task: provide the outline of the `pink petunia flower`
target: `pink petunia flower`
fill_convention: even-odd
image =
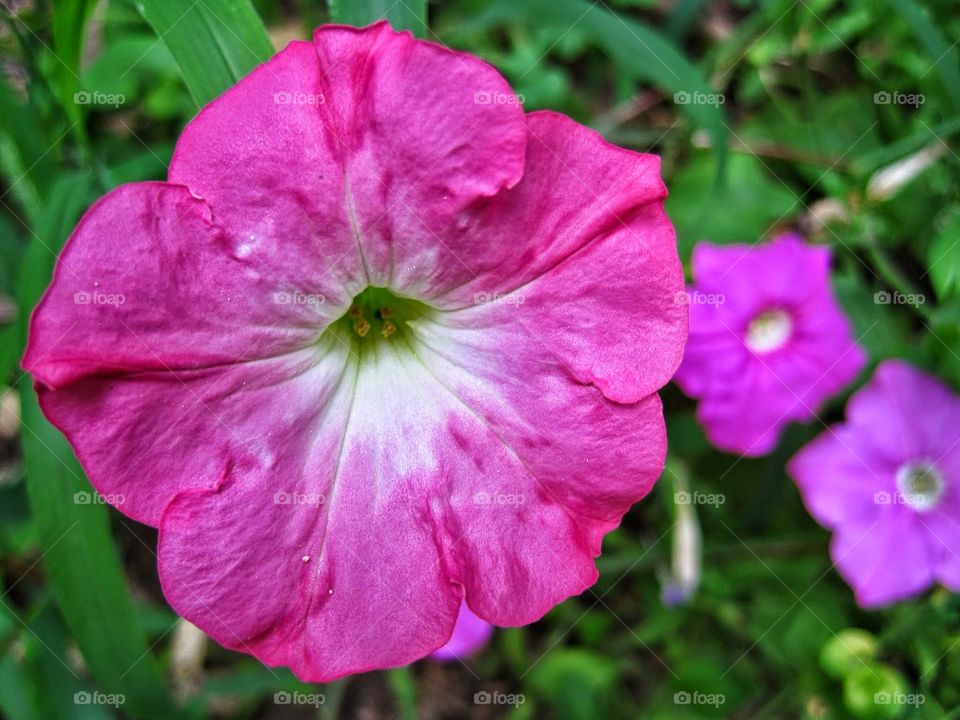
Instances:
[[[96,203],[80,222],[62,253],[52,284],[34,314],[24,365],[33,374],[45,415],[69,437],[94,486],[130,517],[159,528],[158,571],[170,606],[221,643],[314,681],[412,662],[447,642],[464,598],[482,619],[501,626],[526,625],[594,582],[602,538],[652,486],[663,467],[666,440],[658,391],[679,365],[686,334],[686,309],[673,300],[684,284],[656,157],[620,149],[560,114],[523,111],[502,77],[486,63],[379,24],[366,29],[323,26],[310,42],[294,42],[208,106],[183,130],[167,181],[121,186]]]
[[[430,655],[430,659],[438,661],[446,661],[461,660],[475,653],[488,643],[493,633],[493,626],[473,613],[464,601],[461,605],[453,632],[447,643]]]
[[[865,354],[851,336],[850,326],[834,299],[829,282],[830,251],[825,247],[809,246],[796,234],[785,234],[761,246],[697,244],[692,259],[694,283],[685,299],[690,303],[690,337],[676,381],[686,394],[699,400],[697,416],[711,442],[720,449],[746,456],[759,456],[771,452],[788,422],[811,420],[823,402],[853,380],[866,361]]]
[[[788,471],[796,481],[810,514],[821,524],[833,531],[831,555],[838,570],[854,590],[858,603],[865,607],[879,606],[918,594],[936,582],[960,592],[960,436],[960,400],[942,382],[902,361],[885,361],[879,365],[871,381],[849,399],[844,423],[835,426],[799,451],[788,464]]]

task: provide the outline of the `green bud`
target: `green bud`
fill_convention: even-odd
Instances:
[[[856,628],[843,629],[824,644],[820,654],[820,664],[825,673],[837,679],[842,679],[853,670],[864,667],[876,658],[879,647],[876,638],[870,633],[864,630]]]
[[[906,683],[902,676],[893,668],[879,663],[875,663],[849,671],[844,679],[843,688],[844,704],[853,715],[864,720],[885,720],[898,717],[908,708],[905,700],[909,697],[906,693]]]

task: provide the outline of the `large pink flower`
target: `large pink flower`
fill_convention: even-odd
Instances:
[[[666,442],[658,391],[679,364],[686,332],[685,309],[674,300],[683,283],[657,158],[612,147],[591,131],[551,111],[525,115],[500,74],[479,60],[393,31],[384,23],[365,29],[332,26],[318,29],[312,43],[296,41],[203,110],[181,136],[166,183],[137,183],[113,190],[87,213],[67,243],[51,286],[34,315],[24,364],[35,378],[44,413],[68,436],[98,491],[125,499],[119,510],[159,529],[159,573],[170,605],[223,644],[317,681],[419,659],[448,641],[463,598],[480,617],[501,626],[525,625],[594,582],[602,537],[648,492],[662,469]]]

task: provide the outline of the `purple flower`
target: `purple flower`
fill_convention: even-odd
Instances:
[[[748,456],[764,455],[774,449],[782,430],[790,421],[806,421],[814,417],[819,406],[854,378],[865,363],[865,354],[853,339],[848,322],[835,301],[829,283],[830,249],[808,245],[797,234],[785,234],[761,246],[697,244],[692,260],[695,283],[686,297],[690,304],[690,335],[685,355],[675,379],[685,394],[699,399],[698,418],[711,442],[718,448]]]
[[[441,661],[450,661],[464,658],[474,653],[486,645],[492,635],[493,625],[474,614],[464,601],[462,602],[452,635],[447,643],[430,655],[430,659]]]
[[[852,588],[861,607],[874,607],[909,597],[938,582],[957,592],[960,586],[960,399],[938,380],[901,361],[882,362],[870,382],[848,401],[846,422],[822,434],[791,459],[787,469],[796,480],[808,509],[816,520],[834,532],[830,551],[837,569]]]

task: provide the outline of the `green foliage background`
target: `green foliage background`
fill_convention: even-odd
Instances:
[[[806,514],[783,465],[795,450],[842,414],[844,397],[836,398],[816,423],[790,428],[775,453],[746,461],[711,450],[693,418],[693,404],[671,387],[664,392],[671,445],[669,469],[655,491],[605,543],[599,584],[529,628],[498,631],[490,647],[463,665],[418,665],[316,687],[211,644],[203,667],[185,679],[174,655],[177,619],[162,600],[153,569],[156,535],[100,504],[74,501],[90,487],[64,439],[40,415],[29,379],[18,368],[29,314],[49,280],[56,254],[81,213],[103,192],[126,181],[163,178],[178,133],[199,108],[288,41],[331,19],[360,25],[382,16],[420,35],[481,56],[501,69],[529,109],[555,108],[595,128],[616,144],[663,155],[671,215],[685,262],[695,242],[755,242],[792,227],[834,250],[835,288],[874,364],[887,356],[906,358],[960,388],[960,160],[955,149],[960,125],[960,17],[949,0],[879,0],[850,4],[827,0],[675,0],[444,0],[439,2],[367,0],[256,2],[245,0],[2,0],[0,103],[0,385],[8,417],[21,422],[0,432],[0,710],[10,720],[129,717],[242,718],[296,717],[735,718],[960,718],[960,600],[943,589],[879,612],[861,612],[829,562],[826,534]],[[723,496],[723,503],[695,507],[703,539],[701,589],[686,606],[669,608],[660,601],[661,581],[669,575],[678,488]],[[474,692],[522,693],[526,702],[515,707],[474,704]],[[322,706],[277,706],[274,692],[323,693]],[[76,692],[123,693],[121,709],[75,702]],[[876,704],[874,694],[886,691],[923,695],[917,707]],[[913,305],[878,302],[876,292],[921,296]],[[78,102],[85,91],[115,97],[107,105]],[[684,704],[679,693],[722,698],[722,702]],[[923,98],[909,105],[883,101],[896,93]]]

